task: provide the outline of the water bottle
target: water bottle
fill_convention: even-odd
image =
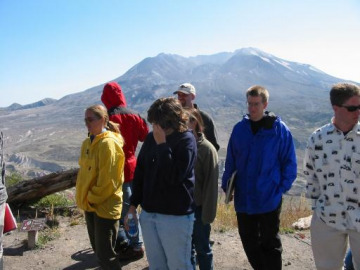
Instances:
[[[130,237],[136,237],[138,234],[138,230],[137,221],[133,216],[133,214],[129,213],[128,216],[127,225],[128,223],[128,233]]]

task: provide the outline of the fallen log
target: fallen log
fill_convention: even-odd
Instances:
[[[7,203],[17,203],[29,201],[38,199],[56,192],[65,190],[75,186],[77,177],[78,169],[72,169],[67,171],[52,173],[39,178],[36,178],[29,180],[22,181],[15,185],[7,188],[8,198]]]

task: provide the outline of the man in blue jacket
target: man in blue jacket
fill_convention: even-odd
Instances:
[[[277,116],[270,112],[265,111],[268,104],[269,94],[264,87],[255,85],[249,88],[246,93],[248,109],[248,114],[244,116],[242,120],[234,126],[228,145],[225,169],[222,180],[222,188],[226,193],[227,183],[233,172],[237,171],[235,182],[234,204],[237,216],[239,233],[246,254],[250,263],[255,270],[276,269],[282,269],[282,246],[279,234],[279,230],[282,195],[289,190],[297,174],[297,167],[295,149],[292,136],[284,122]]]

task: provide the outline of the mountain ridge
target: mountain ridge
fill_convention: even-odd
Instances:
[[[57,101],[56,99],[50,98],[44,98],[44,99],[28,104],[22,105],[18,103],[14,103],[7,107],[4,107],[0,108],[0,110],[6,110],[10,111],[26,109],[39,107],[48,105],[53,103]]]
[[[145,119],[147,109],[156,98],[172,95],[180,83],[189,82],[195,86],[197,91],[196,102],[200,108],[212,116],[217,126],[220,145],[220,159],[224,159],[228,138],[235,123],[241,120],[241,116],[247,112],[245,93],[250,86],[257,84],[265,86],[270,92],[269,110],[280,116],[290,128],[294,136],[298,154],[300,158],[308,137],[313,130],[329,121],[332,113],[328,95],[332,84],[346,80],[329,75],[309,64],[304,64],[285,60],[255,48],[244,48],[231,52],[222,52],[211,55],[202,55],[187,57],[174,54],[161,53],[154,57],[147,57],[132,67],[126,73],[110,81],[116,81],[121,85],[129,107],[138,111]],[[7,108],[0,109],[0,130],[4,131],[7,140],[6,157],[9,169],[15,170],[32,177],[57,170],[73,168],[77,166],[77,158],[82,140],[86,137],[87,132],[83,122],[85,108],[93,104],[102,104],[100,99],[104,83],[98,85],[77,93],[67,95],[57,100],[50,99],[49,103],[31,107],[22,106],[15,110]]]
[[[175,54],[170,54],[160,53],[154,57],[147,57],[132,67],[122,75],[112,80],[128,85],[128,81],[137,80],[136,83],[124,90],[124,92],[133,91],[142,86],[150,83],[152,87],[172,84],[176,85],[183,80],[184,76],[188,76],[189,81],[196,81],[199,76],[198,72],[209,74],[206,78],[213,74],[215,70],[226,74],[229,70],[234,71],[233,62],[237,65],[239,61],[245,64],[242,69],[235,70],[241,72],[240,76],[247,76],[252,78],[261,77],[263,73],[268,74],[269,68],[267,70],[259,69],[259,67],[265,68],[267,63],[273,66],[277,64],[274,69],[272,74],[276,76],[283,76],[290,81],[298,80],[297,83],[306,84],[305,79],[315,79],[314,83],[321,80],[320,74],[333,83],[344,80],[327,74],[311,65],[285,60],[252,47],[235,50],[234,52],[222,52],[210,55],[202,55],[185,57]],[[95,90],[99,93],[98,89],[106,83],[82,91],[67,95],[58,100],[50,98],[46,98],[34,103],[23,105],[15,103],[7,107],[0,108],[3,110],[15,110],[33,108],[48,105],[87,91]],[[299,77],[294,77],[293,73],[287,71],[293,71],[294,68]],[[273,84],[273,76],[268,82],[269,86]],[[318,85],[324,88],[324,83]],[[247,72],[251,74],[243,74]],[[161,90],[159,94],[163,94]],[[178,72],[179,69],[183,71]]]

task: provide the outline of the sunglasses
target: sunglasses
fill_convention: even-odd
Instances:
[[[84,119],[85,123],[87,124],[91,123],[100,119],[101,118],[96,118],[88,117]]]
[[[358,110],[360,110],[360,105],[356,106],[347,106],[341,105],[340,107],[346,108],[348,112],[354,112]]]

